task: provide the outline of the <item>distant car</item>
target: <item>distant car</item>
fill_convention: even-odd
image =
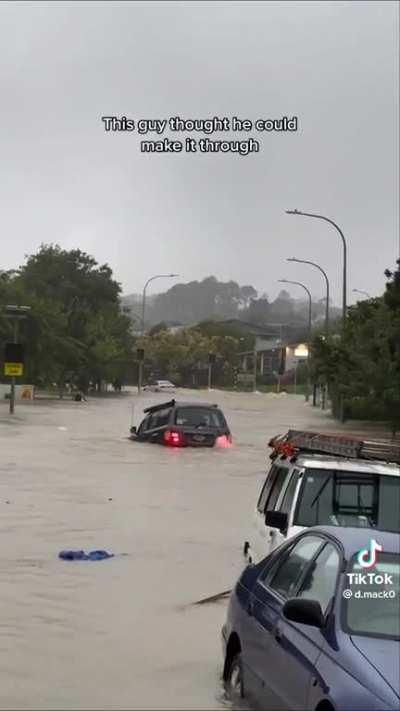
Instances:
[[[145,441],[178,447],[191,446],[229,446],[232,441],[232,436],[223,413],[217,405],[213,404],[194,402],[179,402],[173,400],[144,409],[145,417],[138,428],[132,426],[131,431],[132,438],[139,441]]]
[[[152,381],[143,387],[143,390],[153,392],[159,392],[170,391],[170,392],[174,391],[176,386],[168,380],[156,380]]]
[[[282,545],[257,565],[250,564],[242,574],[230,598],[226,622],[222,630],[224,657],[223,676],[230,696],[246,697],[262,709],[290,711],[397,711],[400,707],[400,617],[399,613],[400,575],[399,535],[368,528],[345,528],[325,526],[311,528]]]

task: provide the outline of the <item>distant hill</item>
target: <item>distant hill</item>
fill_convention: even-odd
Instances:
[[[293,299],[288,291],[282,290],[274,301],[270,302],[266,293],[259,297],[256,289],[250,285],[241,286],[233,281],[221,282],[213,275],[202,280],[175,284],[165,292],[146,295],[146,326],[151,327],[162,322],[169,324],[193,325],[208,319],[218,320],[237,319],[261,325],[270,323],[305,326],[308,320],[308,303],[301,299]],[[142,294],[132,293],[121,297],[122,307],[131,309],[133,318],[137,319],[141,316]],[[323,320],[325,309],[325,300],[320,298],[314,300],[312,312],[313,324]],[[331,305],[331,320],[340,315],[340,311]]]

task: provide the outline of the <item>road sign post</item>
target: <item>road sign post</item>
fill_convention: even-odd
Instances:
[[[11,376],[11,389],[9,410],[10,414],[14,414],[15,408],[15,386],[16,382],[14,378],[23,376],[24,362],[24,350],[22,345],[17,343],[18,333],[18,322],[14,320],[14,342],[5,344],[4,363],[4,374],[7,376]]]
[[[22,345],[18,343],[18,319],[25,319],[31,307],[23,305],[6,305],[0,312],[1,317],[9,318],[13,320],[13,343],[7,343],[5,348],[4,359],[4,374],[12,377],[11,383],[10,414],[13,414],[15,409],[15,377],[21,377],[23,374],[24,354],[24,350]]]

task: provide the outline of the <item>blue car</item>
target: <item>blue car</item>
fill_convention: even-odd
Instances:
[[[257,565],[249,565],[242,574],[231,595],[226,622],[222,630],[224,657],[223,677],[230,697],[246,697],[252,705],[268,711],[400,711],[400,538],[398,534],[363,528],[342,528],[326,526],[310,528],[281,546]]]

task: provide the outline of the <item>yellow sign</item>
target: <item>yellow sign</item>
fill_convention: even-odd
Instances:
[[[4,374],[7,376],[22,376],[23,374],[23,364],[21,363],[5,363],[4,366]]]

